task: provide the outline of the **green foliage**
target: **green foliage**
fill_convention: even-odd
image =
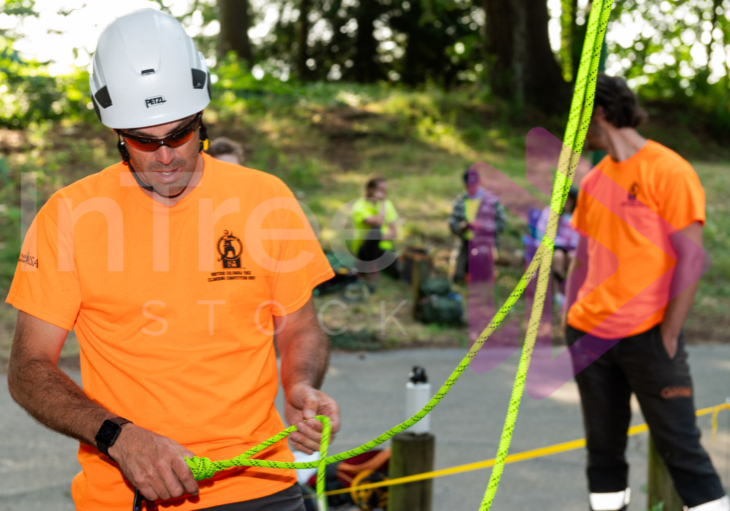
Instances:
[[[674,106],[678,110],[684,110],[688,124],[700,114],[706,118],[706,129],[721,139],[730,140],[730,70],[727,61],[724,65],[724,76],[713,75],[707,56],[725,56],[725,47],[730,41],[730,0],[668,0],[661,2],[653,2],[646,0],[628,0],[624,2],[617,2],[612,18],[614,24],[635,21],[645,24],[645,28],[631,41],[610,42],[608,46],[609,52],[609,65],[618,63],[622,69],[622,73],[645,101]]]
[[[59,118],[61,111],[57,101],[60,97],[55,79],[49,76],[45,67],[36,61],[25,61],[12,46],[12,40],[0,37],[0,85],[0,93],[3,99],[0,105],[0,125],[10,127],[21,128],[27,126],[29,122]]]
[[[88,89],[88,73],[79,69],[69,76],[53,77],[48,74],[47,66],[35,60],[24,59],[13,47],[13,42],[10,38],[0,37],[0,94],[2,98],[0,105],[0,126],[16,129],[26,128],[31,122],[54,122],[62,119],[89,120],[93,117]]]
[[[482,71],[482,14],[479,6],[466,0],[451,1],[435,0],[388,0],[353,3],[341,0],[313,0],[310,14],[313,30],[309,32],[307,54],[307,75],[303,78],[313,81],[354,81],[375,82],[380,77],[389,81],[415,85],[431,82],[447,87],[460,83],[473,83]],[[272,31],[255,50],[258,62],[276,77],[289,77],[297,67],[300,2],[292,0],[275,0],[268,4],[279,13]],[[369,32],[377,31],[377,39],[372,47],[365,48],[363,41],[358,35],[358,26]],[[363,67],[369,67],[371,79],[362,79]]]
[[[28,16],[33,16],[37,18],[38,14],[35,10],[35,0],[4,0],[0,6],[0,13],[3,13],[7,15]]]

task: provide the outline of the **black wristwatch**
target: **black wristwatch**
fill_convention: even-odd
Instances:
[[[108,450],[115,443],[121,432],[121,426],[132,422],[121,417],[115,417],[111,419],[105,420],[95,438],[98,450],[111,458],[109,455]]]

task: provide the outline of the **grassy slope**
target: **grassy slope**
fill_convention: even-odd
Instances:
[[[329,226],[333,215],[344,203],[359,196],[368,173],[379,173],[390,179],[389,192],[404,220],[404,243],[426,246],[436,262],[436,273],[447,274],[450,251],[455,241],[445,225],[452,199],[461,191],[460,174],[477,159],[487,161],[529,189],[524,179],[524,135],[532,126],[542,125],[561,137],[561,121],[544,119],[531,124],[516,122],[507,109],[491,106],[467,91],[448,95],[438,91],[414,93],[356,86],[314,86],[303,89],[296,96],[255,95],[247,98],[225,93],[206,114],[211,137],[226,135],[245,144],[246,165],[281,176],[317,217],[324,246],[335,234]],[[20,140],[0,132],[0,149],[8,150],[9,174],[0,193],[0,204],[5,206],[0,217],[0,292],[6,293],[18,253],[18,186],[19,172],[38,171],[41,201],[63,185],[118,161],[114,136],[96,125],[68,125],[30,129]],[[699,162],[696,158],[730,159],[722,149],[689,132],[679,138],[674,130],[664,132],[661,118],[648,126],[645,133],[659,141],[664,141],[693,161],[706,189],[708,200],[707,245],[714,260],[710,273],[702,282],[697,305],[687,326],[694,340],[718,339],[728,325],[730,257],[727,252],[730,229],[726,200],[730,187],[725,175],[728,164]],[[364,303],[351,304],[346,311],[331,306],[324,318],[332,331],[347,324],[349,333],[333,340],[341,346],[466,345],[466,328],[446,328],[422,325],[412,320],[410,300],[396,314],[406,334],[391,320],[382,331],[379,325],[382,311],[387,315],[411,295],[406,285],[383,278],[377,293]],[[508,229],[501,241],[502,252],[511,256],[520,249],[525,223],[509,213]],[[522,265],[517,261],[498,270],[497,299],[500,304],[521,275]],[[14,314],[6,305],[0,307],[0,359],[8,352]],[[78,348],[71,342],[64,353],[71,353]],[[329,297],[321,297],[316,302],[321,307]]]

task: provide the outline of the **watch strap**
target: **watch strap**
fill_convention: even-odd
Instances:
[[[115,417],[107,420],[114,423],[121,427],[123,425],[128,423],[132,423],[132,421],[126,419],[121,417]]]

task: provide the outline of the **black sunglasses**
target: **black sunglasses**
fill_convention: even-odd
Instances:
[[[201,120],[202,112],[199,112],[189,123],[177,131],[163,138],[151,138],[128,134],[118,129],[118,133],[125,139],[129,146],[142,151],[154,151],[165,145],[174,148],[183,145],[191,139]]]

